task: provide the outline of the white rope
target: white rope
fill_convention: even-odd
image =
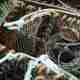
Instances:
[[[47,68],[48,68],[58,74],[63,73],[70,77],[71,79],[78,80],[78,79],[71,74],[60,68],[53,62],[49,59],[47,55],[42,55],[38,58],[35,58],[27,54],[23,53],[18,53],[14,54],[11,52],[9,52],[6,56],[1,59],[0,58],[0,63],[2,63],[6,60],[10,60],[14,58],[19,58],[21,55],[23,58],[27,58],[26,57],[31,59],[33,60],[31,61],[36,63],[31,65],[33,65],[33,67],[38,64],[38,61],[41,61],[41,63],[45,64]],[[24,80],[26,80],[26,75],[30,76],[28,78],[30,79],[31,76],[27,74],[30,74],[32,72],[30,72],[32,68],[31,68],[27,71],[30,73],[25,74],[25,76]],[[30,71],[29,72],[29,70],[30,70]]]
[[[10,29],[17,29],[20,30],[20,28],[23,28],[23,25],[28,23],[34,20],[35,18],[39,17],[39,16],[48,15],[52,12],[54,14],[54,13],[58,13],[61,12],[61,13],[66,13],[67,14],[75,16],[80,17],[80,15],[75,13],[70,13],[70,12],[67,12],[62,10],[58,10],[58,9],[42,9],[42,10],[39,10],[28,14],[28,15],[26,15],[20,18],[19,20],[16,21],[10,22],[9,23],[5,22],[4,27],[9,27]],[[14,27],[14,28],[10,28],[10,27]],[[14,27],[15,25],[16,27]],[[30,20],[29,17],[30,17]],[[31,16],[31,17],[30,16]]]

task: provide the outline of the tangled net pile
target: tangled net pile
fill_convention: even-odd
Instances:
[[[8,16],[11,16],[16,17],[15,19],[11,19],[13,20],[10,22],[5,22],[3,26],[5,29],[7,26],[7,29],[12,30],[16,29],[18,33],[17,46],[17,51],[22,52],[20,51],[25,52],[31,54],[32,56],[39,57],[44,54],[47,54],[52,61],[55,62],[56,65],[59,66],[64,74],[64,79],[67,80],[79,80],[80,78],[80,67],[79,63],[80,59],[79,59],[80,57],[79,52],[80,54],[80,50],[75,47],[76,48],[70,48],[72,47],[76,46],[75,45],[80,47],[80,42],[79,44],[80,38],[80,27],[79,29],[80,23],[80,16],[78,11],[77,10],[73,10],[73,8],[69,7],[66,6],[68,5],[62,5],[65,7],[62,7],[59,3],[59,6],[56,5],[56,6],[51,5],[52,2],[44,0],[44,1],[39,0],[37,1],[33,1],[23,0],[25,1],[20,0],[20,2],[18,4]],[[24,43],[24,39],[27,40],[27,39],[32,41],[29,43],[33,43],[30,45],[30,49],[28,48],[27,50],[26,41]],[[31,71],[33,72],[32,74],[35,78],[36,73],[34,76],[34,74],[36,70]],[[55,48],[58,48],[59,52],[56,52]],[[69,56],[65,55],[63,55],[68,53],[70,52]],[[68,58],[68,59],[70,61],[64,60]],[[52,54],[51,55],[51,50],[53,50]],[[33,76],[31,79],[32,80],[34,80]],[[17,20],[16,18],[17,18],[19,19]],[[74,53],[74,54],[71,53],[75,52]],[[16,27],[13,26],[15,25]],[[28,69],[30,66],[29,64],[29,66]],[[56,2],[55,4],[57,4]],[[25,7],[26,5],[26,9]],[[26,80],[26,78],[24,79]],[[43,3],[40,3],[41,2]],[[20,9],[22,10],[19,10]],[[69,9],[71,10],[68,10]],[[25,13],[22,13],[23,12]],[[74,49],[76,50],[73,50]]]

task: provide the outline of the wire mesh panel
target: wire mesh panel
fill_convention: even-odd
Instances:
[[[32,50],[32,39],[29,39],[28,37],[28,33],[29,35],[32,31],[32,27],[29,23],[29,25],[24,25],[24,27],[22,31],[23,32],[17,32],[16,37],[17,35],[16,44],[16,48],[18,52],[25,52],[25,53],[33,51]]]

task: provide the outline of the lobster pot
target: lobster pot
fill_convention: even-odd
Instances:
[[[55,24],[53,24],[55,20],[51,22],[50,21],[50,26],[49,23],[49,22],[46,16],[43,16],[41,19],[38,15],[31,23],[31,21],[25,25],[24,24],[24,28],[20,31],[22,32],[18,32],[17,35],[17,51],[20,51],[25,52],[31,50],[29,51],[33,51],[33,53],[41,54],[46,53],[47,49],[47,45],[43,42],[43,38],[47,43],[48,38],[48,34],[49,32],[46,31],[49,26],[52,27],[49,29],[51,29],[50,32],[52,31],[52,33],[50,34],[54,35],[53,30],[54,30],[53,27],[55,27]],[[79,28],[80,24],[80,16],[73,15],[65,13],[66,12],[61,12],[53,9],[53,13],[54,13],[53,17],[55,18],[56,16],[56,18],[60,16],[60,17],[59,21],[57,18],[58,22],[56,22],[57,26],[62,32],[63,31],[64,35],[63,33],[62,37],[63,35],[62,39],[63,37],[65,41],[66,40],[70,42],[74,42],[80,40],[80,32],[79,34],[80,30],[80,26]],[[30,37],[28,36],[33,34],[35,34],[35,37],[37,38],[32,37],[28,38]],[[62,30],[60,29],[61,27],[62,26],[63,26],[63,30]],[[50,35],[49,35],[50,38],[52,36]]]

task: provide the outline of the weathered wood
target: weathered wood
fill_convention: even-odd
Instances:
[[[15,31],[7,32],[2,28],[0,26],[0,44],[1,44],[5,45],[8,49],[12,49],[16,50],[16,36]]]

